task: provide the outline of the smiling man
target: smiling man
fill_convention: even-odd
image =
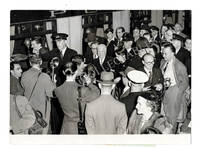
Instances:
[[[20,80],[19,80],[22,74],[22,70],[20,64],[18,62],[14,62],[14,61],[10,63],[10,94],[17,95],[22,95],[24,94],[24,90],[21,85],[20,82]]]

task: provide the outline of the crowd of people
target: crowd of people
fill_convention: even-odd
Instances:
[[[105,30],[105,39],[100,38],[93,32],[88,32],[87,37],[87,47],[84,51],[83,55],[78,54],[76,50],[70,49],[67,45],[67,39],[71,36],[64,33],[57,33],[52,35],[52,38],[55,43],[57,48],[50,50],[44,47],[42,43],[41,37],[37,36],[29,40],[32,50],[28,52],[28,67],[26,71],[22,71],[20,63],[16,57],[11,59],[10,66],[10,132],[13,134],[32,134],[28,131],[35,123],[37,117],[35,117],[35,110],[39,110],[47,125],[36,134],[173,134],[190,133],[191,123],[191,100],[190,96],[191,86],[191,39],[181,31],[184,29],[177,23],[174,25],[164,23],[160,29],[156,26],[152,26],[144,25],[136,27],[130,32],[126,32],[125,27],[118,27],[115,31],[110,27]]]

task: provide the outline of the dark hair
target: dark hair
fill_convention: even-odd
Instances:
[[[139,50],[146,48],[149,48],[150,46],[149,42],[148,41],[145,37],[140,37],[136,42],[136,46],[138,49]]]
[[[15,64],[19,64],[20,63],[16,61],[12,61],[11,63],[10,61],[10,70],[14,70],[14,66]]]
[[[72,57],[72,62],[78,65],[80,65],[83,61],[84,63],[84,57],[81,55],[79,54]]]
[[[34,54],[33,54],[29,56],[29,60],[30,64],[39,64],[43,61],[42,60],[38,55]]]
[[[117,37],[118,37],[117,34],[117,30],[120,30],[121,28],[122,32],[126,32],[125,31],[124,27],[120,26],[121,27],[117,27],[115,32],[116,36]]]
[[[151,36],[149,37],[152,38],[152,34],[148,32],[147,32],[143,34],[143,36],[147,35]]]
[[[63,67],[63,72],[65,76],[69,76],[74,74],[77,69],[77,65],[76,64],[72,62],[70,62],[66,63]]]
[[[140,30],[145,30],[149,33],[151,33],[151,31],[148,25],[142,25],[140,28]]]
[[[106,34],[110,33],[109,32],[113,33],[113,29],[112,28],[108,28],[103,32]]]
[[[165,48],[170,48],[173,53],[175,53],[176,50],[172,43],[168,43],[170,42],[167,43],[161,46]]]
[[[89,64],[84,68],[83,72],[87,74],[89,77],[94,79],[95,78],[96,78],[97,73],[94,65],[90,64]]]
[[[99,42],[97,41],[93,41],[90,46],[92,47],[93,44],[99,44]]]
[[[151,49],[152,47],[154,51],[157,55],[160,51],[160,46],[158,44],[154,43],[152,43],[151,45]]]
[[[37,44],[41,44],[41,46],[43,42],[42,37],[38,36],[33,36],[35,37],[31,38],[31,41],[35,41]]]
[[[156,112],[158,109],[157,105],[155,101],[147,100],[146,103],[146,105],[150,107],[152,112]]]

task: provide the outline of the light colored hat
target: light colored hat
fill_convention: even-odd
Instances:
[[[139,84],[144,83],[148,81],[148,77],[147,74],[144,73],[144,72],[136,70],[131,70],[133,71],[128,72],[127,77],[133,82]]]
[[[118,78],[114,79],[114,75],[113,72],[109,72],[103,71],[101,74],[101,80],[97,80],[97,82],[100,82],[102,84],[115,84],[119,82],[120,80],[120,78]]]

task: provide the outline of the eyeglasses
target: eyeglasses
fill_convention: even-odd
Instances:
[[[148,64],[151,65],[149,64],[154,64],[154,61],[148,62],[144,61],[144,63]]]

